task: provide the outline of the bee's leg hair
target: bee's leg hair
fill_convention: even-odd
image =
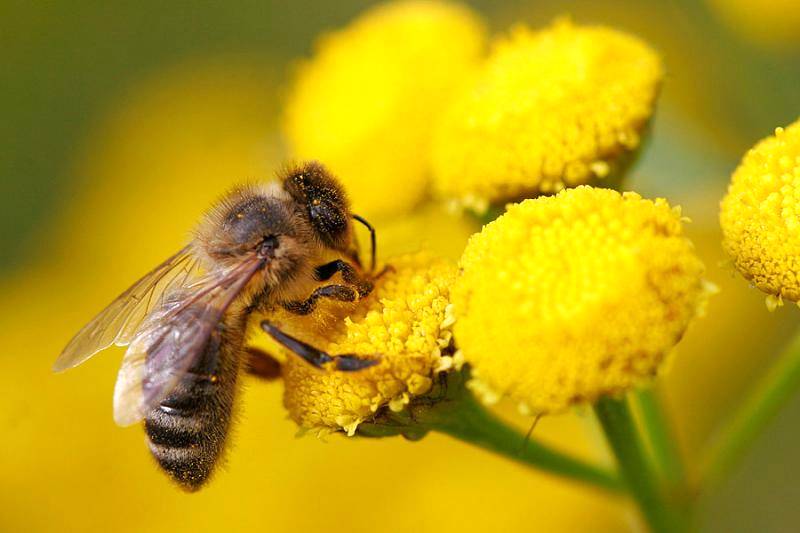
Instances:
[[[348,354],[344,355],[332,356],[283,332],[268,321],[261,321],[261,328],[270,335],[274,339],[285,347],[312,365],[318,368],[322,368],[324,364],[333,361],[337,370],[344,371],[355,371],[370,367],[378,363],[378,359],[362,359],[355,355]]]
[[[315,270],[315,275],[318,281],[326,281],[333,277],[337,272],[341,272],[342,278],[348,285],[352,285],[358,293],[359,297],[363,297],[369,294],[372,290],[374,286],[372,282],[363,278],[353,266],[342,259],[337,259],[328,263],[318,266]]]
[[[320,287],[314,290],[310,296],[305,300],[300,300],[284,302],[281,304],[286,310],[294,314],[303,315],[307,315],[311,313],[316,306],[317,302],[320,298],[330,298],[338,301],[349,302],[355,301],[358,297],[357,291],[350,286],[332,284]]]

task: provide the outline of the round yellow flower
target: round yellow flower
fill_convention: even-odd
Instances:
[[[537,33],[521,26],[496,43],[492,54],[472,87],[456,100],[446,113],[434,136],[432,162],[436,187],[443,195],[454,198],[474,209],[483,210],[488,204],[553,192],[615,174],[630,153],[639,146],[642,132],[652,114],[663,74],[660,58],[649,46],[635,37],[604,27],[574,25],[565,19]]]
[[[763,140],[747,153],[734,173],[728,192],[721,204],[720,220],[723,232],[723,245],[742,275],[763,291],[774,297],[772,303],[784,298],[796,302],[800,299],[800,120],[785,128],[778,128],[774,135]]]
[[[578,402],[593,400],[602,395],[619,393],[656,374],[664,355],[677,343],[704,300],[703,265],[694,253],[692,244],[683,236],[680,212],[662,199],[648,201],[635,194],[583,186],[548,197],[542,197],[510,206],[507,212],[471,239],[460,262],[460,274],[451,293],[456,319],[454,336],[465,361],[472,366],[474,379],[470,386],[489,403],[507,395],[526,413],[554,413]]]
[[[454,86],[475,68],[484,49],[486,38],[482,21],[465,6],[443,2],[405,1],[388,3],[369,10],[344,29],[328,35],[319,41],[312,59],[300,66],[294,85],[290,90],[283,129],[295,156],[323,160],[341,179],[350,193],[356,210],[372,215],[403,213],[415,206],[428,190],[430,120],[451,96]]]
[[[448,261],[417,253],[388,261],[392,268],[380,278],[374,291],[342,320],[330,320],[324,316],[299,317],[283,314],[270,317],[282,330],[332,355],[352,354],[381,359],[377,365],[357,372],[343,372],[330,369],[319,370],[292,354],[283,353],[284,402],[292,419],[304,428],[324,431],[342,429],[352,435],[360,422],[369,418],[381,407],[387,405],[395,411],[401,410],[413,397],[428,392],[432,385],[434,371],[452,366],[452,357],[441,351],[450,345],[452,335],[450,328],[453,322],[449,304],[449,288],[455,276],[455,267]],[[273,352],[275,348],[264,342],[262,336],[250,343]],[[336,313],[328,308],[321,313]]]

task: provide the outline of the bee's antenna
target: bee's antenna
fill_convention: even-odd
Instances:
[[[376,232],[374,228],[367,220],[360,216],[356,214],[352,214],[352,218],[362,224],[368,229],[370,233],[371,243],[371,271],[374,271],[376,267]]]

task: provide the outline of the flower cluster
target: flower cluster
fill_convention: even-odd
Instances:
[[[318,371],[294,356],[282,357],[286,407],[300,427],[325,431],[341,429],[352,435],[360,423],[373,420],[380,409],[400,410],[430,390],[436,373],[469,363],[473,377],[470,386],[487,401],[509,395],[526,411],[542,414],[625,390],[653,375],[703,302],[702,266],[682,232],[680,214],[663,200],[649,201],[631,193],[581,187],[512,206],[507,213],[471,239],[456,270],[445,261],[415,254],[388,261],[392,268],[378,281],[377,290],[353,309],[332,304],[310,317],[270,316],[284,331],[331,354],[353,354],[380,358],[379,365],[354,373]],[[492,203],[549,193],[619,174],[638,147],[653,110],[664,72],[659,56],[639,39],[606,27],[577,25],[563,19],[537,32],[521,26],[496,39],[490,53],[484,57],[485,29],[479,18],[465,7],[450,3],[402,1],[374,7],[345,28],[320,39],[313,57],[300,66],[289,95],[283,130],[295,155],[321,158],[341,176],[357,207],[388,219],[417,205],[431,188],[441,196],[480,211]]]
[[[603,26],[579,26],[563,18],[538,32],[521,26],[494,40],[491,53],[484,57],[485,31],[479,18],[464,7],[446,3],[407,1],[386,4],[367,12],[348,27],[321,40],[314,58],[302,65],[291,90],[283,129],[295,156],[321,158],[338,173],[353,192],[355,208],[383,216],[405,212],[423,200],[430,189],[459,205],[481,212],[491,205],[593,182],[618,178],[635,154],[652,113],[663,76],[661,59],[649,46],[635,37]],[[396,193],[385,195],[388,186]]]
[[[325,431],[343,429],[349,434],[384,406],[396,411],[430,390],[435,374],[469,363],[474,377],[469,386],[489,404],[507,395],[526,413],[556,413],[574,404],[625,391],[655,375],[662,361],[703,307],[708,291],[703,279],[704,268],[683,232],[680,209],[671,207],[665,200],[646,200],[635,194],[583,186],[514,205],[470,240],[456,271],[448,262],[423,253],[394,258],[372,294],[342,315],[334,308],[304,319],[286,315],[270,316],[285,331],[333,355],[352,354],[380,358],[380,364],[356,373],[317,370],[291,354],[284,357],[285,403],[291,416],[301,427]]]
[[[763,140],[747,153],[734,173],[728,192],[721,204],[720,220],[723,231],[723,245],[742,275],[770,296],[768,303],[772,309],[785,298],[795,302],[800,300],[800,192],[800,120],[785,128],[778,128],[773,135]]]

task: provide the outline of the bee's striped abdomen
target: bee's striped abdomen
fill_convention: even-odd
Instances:
[[[199,489],[208,479],[223,451],[230,425],[239,367],[238,343],[215,332],[201,357],[180,380],[174,390],[156,407],[149,412],[145,419],[145,428],[151,452],[162,468],[185,489],[192,491]]]

